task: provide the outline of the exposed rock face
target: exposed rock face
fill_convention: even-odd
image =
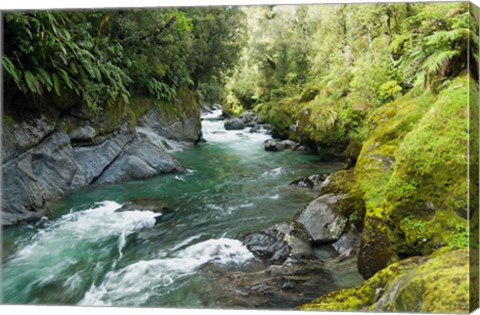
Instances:
[[[231,118],[225,119],[224,124],[225,129],[228,130],[242,130],[245,128],[245,124],[243,120],[237,117],[233,117],[235,118]]]
[[[119,157],[114,160],[102,173],[95,181],[96,184],[115,183],[152,177],[161,174],[185,170],[181,164],[164,150],[157,138],[153,137],[143,136],[146,133],[138,132],[136,138],[129,144],[123,150]]]
[[[337,240],[341,235],[345,227],[347,220],[347,218],[337,211],[337,207],[340,201],[346,197],[343,195],[327,194],[321,196],[312,202],[305,208],[296,215],[296,220],[304,225],[306,229],[316,243],[325,243]]]
[[[55,125],[44,116],[41,116],[24,122],[15,122],[11,125],[4,123],[2,131],[2,164],[16,157],[22,153],[38,144],[54,130]]]
[[[2,201],[2,224],[7,225],[15,224],[24,221],[29,221],[38,219],[47,214],[48,210],[45,205],[46,200],[52,200],[62,198],[69,190],[70,185],[76,170],[76,164],[74,160],[74,153],[69,138],[65,132],[60,131],[54,133],[35,147],[23,153],[17,158],[2,165],[3,182]]]
[[[11,225],[36,220],[47,214],[46,202],[64,197],[72,189],[92,184],[114,183],[151,177],[161,174],[184,170],[180,163],[167,153],[195,143],[201,138],[200,110],[188,91],[183,91],[181,97],[181,114],[169,113],[162,113],[157,109],[152,109],[138,119],[139,126],[128,126],[125,104],[121,103],[117,108],[109,108],[97,123],[91,115],[84,114],[81,106],[74,106],[62,114],[54,113],[51,117],[61,117],[57,120],[40,115],[22,122],[14,122],[3,125],[2,170],[4,181],[2,199],[2,225]],[[54,130],[71,130],[67,133],[63,131]]]
[[[183,113],[180,119],[176,116],[172,114],[161,113],[158,109],[152,109],[139,119],[138,126],[151,128],[155,133],[168,139],[191,144],[195,143],[201,138],[201,130],[200,109],[194,110],[194,115],[186,113]]]

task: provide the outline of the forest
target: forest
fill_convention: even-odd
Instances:
[[[55,132],[68,134],[71,151],[64,160],[44,163],[78,164],[64,175],[65,181],[52,188],[60,194],[49,196],[48,189],[37,198],[25,198],[23,209],[7,210],[18,222],[43,217],[49,201],[62,200],[73,188],[148,179],[155,174],[191,170],[166,158],[172,166],[133,161],[135,145],[144,139],[153,139],[149,127],[166,139],[201,145],[225,131],[200,131],[200,111],[212,112],[221,103],[222,119],[251,116],[269,126],[272,139],[293,141],[332,169],[314,201],[302,196],[307,210],[313,202],[327,202],[333,214],[341,223],[337,235],[327,239],[312,239],[312,248],[334,243],[344,237],[352,240],[349,249],[332,258],[333,264],[352,263],[363,281],[309,293],[312,298],[283,305],[308,310],[356,310],[410,312],[466,312],[478,306],[478,248],[478,95],[479,64],[478,9],[467,1],[436,3],[387,3],[365,4],[240,6],[109,10],[4,12],[4,53],[2,57],[4,88],[3,127],[14,140],[4,140],[2,173],[14,191],[28,187],[19,177],[45,185],[35,166],[36,158],[44,159],[45,151],[33,152],[28,172],[19,159]],[[89,305],[100,292],[110,292],[100,299],[107,305],[123,305],[112,285],[129,271],[105,269],[103,275],[82,286],[82,297],[72,294],[59,301],[37,298],[43,287],[24,294],[25,300],[8,291],[16,277],[3,286],[7,302],[74,303]],[[278,296],[263,304],[254,298],[248,306],[229,296],[231,283],[247,287],[252,273],[237,281],[209,266],[220,280],[211,287],[218,300],[187,306],[238,307],[272,307]],[[123,142],[114,155],[101,163],[89,156],[88,169],[81,162],[87,153],[118,137]],[[127,305],[182,306],[183,291],[162,301],[139,298]],[[28,139],[21,143],[20,123],[45,116],[49,123],[35,132],[26,131]],[[233,162],[231,152],[222,160],[220,151],[208,151],[201,163],[213,163],[250,163],[251,156]],[[279,156],[264,166],[282,171],[279,163],[297,163],[297,156]],[[214,236],[238,234],[243,243],[256,238],[242,234],[250,231],[236,227]],[[206,186],[234,172],[220,168],[218,175],[212,166]],[[171,202],[181,209],[186,206],[173,197],[187,204],[192,200],[174,190]],[[234,195],[244,188],[241,175],[225,193]],[[1,259],[4,264],[16,265],[15,245],[11,245],[11,256]],[[236,206],[253,204],[246,195],[239,196]],[[173,158],[194,163],[187,152]],[[117,162],[135,169],[121,174]],[[13,244],[19,232],[13,232],[6,237]],[[301,296],[298,285],[288,294]],[[205,225],[217,221],[205,214]],[[256,179],[267,174],[257,169]],[[39,191],[36,183],[27,193]],[[183,230],[171,230],[181,238]],[[126,241],[119,248],[121,259]],[[191,184],[192,195],[198,187]],[[309,259],[309,267],[318,266]],[[172,243],[171,248],[183,248]],[[226,304],[214,304],[224,299]]]

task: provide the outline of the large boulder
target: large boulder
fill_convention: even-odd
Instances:
[[[74,147],[75,159],[77,166],[77,171],[72,181],[71,188],[77,188],[91,184],[96,178],[100,176],[105,169],[121,154],[126,145],[133,140],[134,136],[127,127],[125,124],[116,134],[99,145]]]
[[[298,222],[303,224],[308,232],[316,243],[327,243],[337,240],[341,235],[346,225],[348,218],[341,213],[338,208],[340,201],[344,199],[345,195],[326,194],[321,196],[313,201],[297,214],[295,218]]]
[[[287,259],[303,259],[308,256],[314,256],[311,247],[311,239],[303,225],[296,222],[280,223],[261,231],[239,234],[239,238],[246,247],[258,258],[270,264],[283,264]]]
[[[445,252],[426,257],[415,256],[392,264],[378,272],[362,284],[353,288],[332,292],[322,296],[299,308],[303,310],[333,311],[364,311],[387,312],[434,313],[469,313],[469,298],[472,293],[476,301],[478,297],[478,288],[473,292],[469,292],[469,283],[471,274],[469,272],[469,254],[468,249]],[[478,268],[474,275],[478,280]]]
[[[237,117],[233,117],[235,118],[231,118],[225,119],[224,124],[225,129],[228,130],[242,130],[245,128],[245,124],[243,120]]]
[[[3,184],[2,199],[2,225],[9,225],[36,220],[49,213],[45,204],[46,201],[58,199],[63,197],[68,193],[70,185],[76,170],[76,165],[74,159],[74,153],[68,135],[62,131],[54,133],[38,145],[22,154],[17,158],[2,165]]]
[[[269,139],[265,141],[265,150],[268,151],[272,151],[276,152],[281,151],[307,151],[308,149],[304,146],[297,142],[292,140]]]
[[[114,160],[102,173],[94,182],[95,184],[116,183],[147,178],[166,173],[170,173],[185,170],[183,166],[175,159],[166,152],[158,136],[153,136],[153,134],[147,133],[143,130],[137,128],[137,135],[133,142],[126,146],[119,157]]]
[[[311,239],[301,224],[293,222],[277,224],[261,231],[243,234],[238,237],[255,256],[263,262],[264,266],[255,266],[250,270],[232,271],[221,274],[214,282],[205,299],[215,301],[222,300],[222,307],[243,308],[291,308],[310,300],[314,297],[337,289],[330,272],[325,269],[322,261],[315,256],[311,248]]]

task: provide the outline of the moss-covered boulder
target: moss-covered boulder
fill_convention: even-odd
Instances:
[[[307,310],[385,311],[402,312],[463,313],[467,313],[469,309],[469,260],[468,249],[452,251],[442,251],[430,257],[412,257],[390,265],[377,273],[361,285],[357,287],[333,292],[316,299],[309,303],[301,306],[300,309]]]
[[[355,168],[355,174],[366,204],[366,212],[358,262],[359,271],[365,278],[369,278],[379,270],[403,257],[418,255],[428,255],[438,248],[448,245],[458,248],[467,246],[467,224],[468,210],[467,206],[468,126],[468,117],[469,77],[465,75],[445,83],[439,93],[435,94],[427,89],[415,88],[403,97],[376,110],[370,118],[370,135],[364,144]]]

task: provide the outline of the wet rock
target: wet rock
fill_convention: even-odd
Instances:
[[[2,201],[2,225],[11,225],[26,222],[34,221],[48,214],[48,210],[46,206],[46,201],[59,199],[65,196],[69,192],[69,187],[76,170],[76,165],[74,161],[74,154],[67,134],[63,131],[59,131],[46,138],[45,140],[35,147],[23,153],[17,158],[2,165],[3,184]]]
[[[242,119],[235,117],[233,118],[231,118],[225,119],[224,126],[226,130],[242,130],[245,128],[245,124]]]
[[[144,133],[137,128],[137,135],[135,139],[123,149],[121,155],[112,162],[93,183],[98,184],[115,183],[147,178],[162,174],[176,172],[185,170],[183,166],[174,158],[165,151],[164,144],[158,136],[150,135]]]
[[[238,117],[240,119],[244,122],[245,126],[250,127],[252,127],[260,121],[260,119],[256,116],[254,112],[250,110],[249,110],[241,113]]]
[[[294,151],[301,148],[301,144],[292,140],[290,140],[270,139],[265,141],[265,150],[268,151],[277,151],[275,152],[282,151]]]
[[[78,127],[76,128],[68,134],[69,138],[73,141],[85,141],[92,140],[94,139],[96,135],[96,131],[93,127],[89,126],[84,126],[82,127]]]
[[[91,184],[96,178],[100,176],[105,169],[121,154],[126,145],[133,140],[134,136],[127,127],[125,124],[114,136],[99,145],[91,146],[83,146],[74,148],[77,171],[72,181],[71,188],[77,188]]]
[[[273,265],[261,270],[249,272],[244,272],[240,271],[228,273],[215,280],[212,288],[208,294],[207,300],[216,301],[222,301],[222,307],[233,308],[259,308],[278,309],[293,308],[299,305],[307,302],[318,296],[329,292],[338,288],[333,283],[333,278],[330,272],[324,269],[321,261],[317,259],[307,259],[294,263],[285,263],[281,265]]]
[[[136,198],[129,199],[126,203],[123,204],[121,208],[117,209],[116,212],[133,211],[137,210],[138,211],[150,211],[156,213],[163,213],[171,211],[163,201],[159,199],[151,197],[140,197]]]
[[[272,227],[261,231],[241,234],[238,238],[256,257],[269,264],[281,264],[285,262],[287,258],[291,259],[300,260],[313,257],[313,253],[311,249],[311,240],[303,225],[295,222],[277,224]]]
[[[323,183],[325,183],[325,182],[329,175],[327,174],[319,174],[315,175],[312,175],[303,177],[299,179],[295,180],[290,183],[290,185],[292,185],[304,188],[316,189],[320,189]]]
[[[262,124],[256,123],[251,127],[249,131],[250,133],[254,133],[262,131],[270,131],[271,129],[271,125],[266,124]]]
[[[332,245],[339,255],[337,260],[342,261],[348,258],[355,256],[358,252],[361,240],[361,236],[358,230],[354,224],[349,224],[345,229],[344,233],[340,237],[337,241],[333,242]]]
[[[341,235],[347,222],[347,217],[339,211],[341,206],[341,202],[345,197],[345,195],[325,194],[314,200],[298,213],[295,218],[297,222],[302,223],[312,238],[316,243],[325,243],[337,240]]]

